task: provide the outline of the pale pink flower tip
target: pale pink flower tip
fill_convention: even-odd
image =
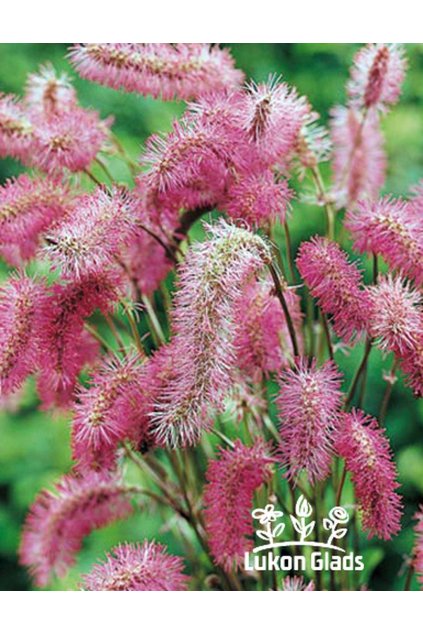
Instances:
[[[284,577],[282,589],[284,591],[315,591],[315,586],[313,581],[306,582],[303,577],[299,576],[295,576],[291,577]]]
[[[328,475],[333,451],[333,434],[338,425],[339,413],[342,397],[340,390],[341,382],[341,374],[333,362],[329,361],[318,368],[314,359],[310,364],[306,358],[297,359],[294,367],[283,372],[281,376],[280,391],[277,401],[279,412],[281,442],[280,446],[281,462],[287,469],[286,477],[295,480],[304,469],[311,483],[323,479]]]
[[[338,106],[331,111],[331,136],[333,144],[333,177],[334,195],[338,207],[351,206],[360,199],[377,197],[385,181],[386,163],[386,158],[383,145],[383,138],[377,113],[369,112],[363,122],[363,115],[355,109]]]
[[[29,511],[24,527],[20,549],[20,560],[22,564],[28,566],[38,586],[47,586],[53,574],[63,576],[69,567],[74,564],[75,558],[81,547],[83,538],[96,529],[129,515],[132,509],[126,489],[116,477],[93,472],[82,478],[71,475],[65,476],[57,483],[55,493],[45,490],[40,493]]]
[[[323,311],[332,315],[335,333],[347,342],[351,340],[355,334],[360,334],[365,328],[367,324],[368,304],[368,295],[362,288],[362,276],[355,263],[350,262],[348,256],[337,244],[322,237],[316,237],[311,240],[301,244],[296,262],[299,272],[309,288],[312,296],[316,298],[318,304]]]
[[[392,199],[385,197],[375,201],[360,201],[356,209],[348,211],[346,218],[346,226],[353,236],[354,242],[354,248],[361,252],[368,252],[381,255],[392,269],[400,270],[420,285],[423,281],[423,224],[412,203],[406,201]]]
[[[238,439],[232,449],[221,449],[219,458],[211,461],[208,467],[206,476],[208,483],[205,488],[204,496],[206,528],[211,552],[217,564],[223,567],[227,572],[240,567],[245,553],[251,545],[249,537],[253,532],[253,524],[251,514],[251,507],[255,490],[268,480],[272,474],[271,466],[274,461],[269,455],[268,449],[260,439],[251,447],[246,447]]]
[[[351,474],[356,496],[362,515],[363,529],[369,532],[369,538],[375,535],[383,539],[387,540],[399,532],[402,509],[401,498],[396,491],[400,486],[397,480],[397,473],[389,443],[384,431],[375,419],[359,410],[352,410],[352,412],[343,415],[343,420],[335,439],[335,448],[339,455],[345,459],[346,467]]]
[[[395,104],[399,99],[406,68],[406,61],[403,48],[399,45],[369,44],[358,51],[354,59],[354,63],[351,72],[351,79],[348,85],[348,93],[351,100],[356,106],[365,108],[378,107],[381,111],[386,110],[388,106]]]
[[[205,44],[142,44],[138,43],[128,44],[77,44],[70,51],[71,61],[82,77],[110,87],[166,99],[191,99],[212,91],[239,86],[242,81],[244,73],[234,68],[234,61],[227,50]]]
[[[153,542],[145,541],[141,544],[123,544],[116,547],[108,555],[105,563],[95,565],[89,574],[83,577],[83,588],[90,591],[186,591],[189,579],[183,572],[184,565],[181,558],[168,554],[164,546]]]
[[[40,67],[38,73],[30,74],[27,80],[25,96],[25,102],[30,112],[42,114],[48,117],[49,116],[70,110],[77,105],[76,93],[65,73],[58,74],[50,63]]]

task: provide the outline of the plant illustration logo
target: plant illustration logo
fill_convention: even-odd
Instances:
[[[319,527],[317,519],[312,519],[313,513],[313,507],[302,494],[298,499],[295,506],[295,514],[290,514],[288,518],[281,510],[276,510],[274,504],[268,504],[263,508],[257,508],[252,511],[252,516],[260,526],[255,535],[263,542],[253,548],[252,553],[245,553],[245,566],[247,570],[262,570],[267,569],[305,571],[309,565],[312,570],[363,570],[362,557],[346,550],[344,540],[348,532],[349,515],[345,507],[335,506],[329,510],[328,516],[323,518]],[[308,547],[313,549],[307,565],[307,556],[303,554],[288,554],[278,555],[274,552],[285,548],[297,551],[299,547]],[[288,539],[283,539],[285,535],[290,535]]]

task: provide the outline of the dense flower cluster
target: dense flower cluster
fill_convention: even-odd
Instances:
[[[345,104],[331,109],[331,140],[307,99],[278,77],[246,84],[228,49],[208,44],[105,44],[77,44],[70,49],[69,60],[83,78],[114,88],[159,98],[186,100],[184,113],[163,132],[148,137],[137,163],[97,112],[82,108],[70,79],[47,64],[28,77],[23,96],[0,95],[0,157],[10,156],[31,170],[0,184],[0,253],[12,271],[0,290],[0,405],[9,411],[36,389],[41,409],[66,410],[71,420],[72,471],[59,481],[54,492],[42,491],[31,507],[23,531],[20,556],[39,586],[47,586],[74,564],[86,535],[132,513],[131,494],[149,501],[138,508],[163,513],[163,532],[174,531],[190,562],[193,578],[184,575],[184,562],[154,541],[117,545],[83,577],[80,587],[92,591],[183,590],[189,588],[254,589],[271,579],[273,590],[310,591],[323,588],[329,575],[301,576],[244,568],[244,554],[253,546],[252,506],[268,512],[256,536],[269,542],[291,528],[287,522],[271,523],[305,504],[308,518],[312,506],[295,500],[310,491],[316,499],[316,515],[305,528],[319,542],[319,528],[332,498],[360,510],[362,528],[372,537],[390,539],[400,531],[402,505],[394,460],[387,434],[377,421],[353,405],[365,408],[369,357],[374,347],[395,357],[378,418],[383,421],[398,367],[416,396],[423,396],[423,184],[413,188],[407,198],[380,197],[387,165],[380,119],[399,98],[406,65],[402,47],[368,44],[355,56]],[[326,213],[327,235],[300,236],[290,225],[302,192],[301,215],[308,201]],[[422,514],[419,510],[413,566],[423,576]],[[366,334],[364,354],[354,370],[343,359],[355,346],[360,355],[361,335]],[[327,188],[319,163],[331,159],[332,184]],[[332,571],[330,585],[340,588],[355,581]],[[114,175],[119,160],[125,164],[127,179],[124,185]],[[368,256],[374,273],[360,273]],[[360,267],[350,255],[351,248],[362,256]],[[378,256],[384,260],[384,275],[378,275]],[[269,514],[278,500],[283,510]]]

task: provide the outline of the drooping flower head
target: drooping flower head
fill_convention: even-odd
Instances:
[[[72,277],[79,278],[82,274],[101,272],[104,267],[116,263],[116,258],[120,249],[129,238],[132,232],[136,231],[135,214],[135,203],[124,191],[115,187],[110,193],[99,187],[94,193],[83,196],[76,202],[74,213],[46,235],[47,246],[46,251],[55,266],[61,266],[65,274]]]
[[[390,446],[384,430],[380,428],[376,420],[358,409],[343,415],[343,420],[335,439],[335,447],[340,456],[345,459],[347,469],[351,474],[356,496],[362,515],[362,521],[364,529],[369,532],[369,538],[375,535],[383,539],[387,540],[399,532],[402,506],[400,497],[396,491],[399,487],[396,468],[392,458]]]
[[[39,71],[28,76],[25,95],[25,102],[30,112],[34,113],[41,114],[47,117],[71,110],[77,105],[76,93],[65,73],[57,73],[50,63],[40,67]]]
[[[87,388],[81,388],[78,395],[78,402],[75,406],[75,414],[72,426],[72,436],[73,456],[77,463],[78,472],[93,469],[110,469],[114,467],[116,450],[119,442],[131,433],[133,422],[128,415],[128,408],[126,404],[126,399],[131,398],[131,387],[135,386],[140,374],[139,357],[132,355],[122,361],[114,358],[106,358],[91,378],[91,385]]]
[[[251,447],[246,447],[238,440],[232,449],[221,449],[219,458],[211,461],[207,469],[206,478],[208,483],[205,488],[204,496],[206,529],[211,552],[216,563],[224,568],[228,572],[239,567],[243,559],[245,553],[251,545],[249,537],[253,532],[253,524],[251,514],[251,507],[255,490],[271,478],[273,460],[270,456],[268,449],[260,439]]]
[[[281,444],[280,442],[281,462],[287,468],[286,477],[290,479],[296,479],[304,469],[311,483],[322,480],[328,475],[333,451],[333,434],[338,424],[339,413],[342,397],[340,390],[341,376],[335,364],[329,361],[318,368],[315,360],[310,364],[306,358],[300,358],[293,368],[285,370],[281,375],[280,392],[277,401],[279,412]]]
[[[54,492],[45,490],[40,493],[31,508],[25,522],[20,549],[20,560],[22,564],[28,566],[38,586],[46,586],[53,575],[63,576],[69,567],[73,565],[82,544],[82,540],[94,530],[127,516],[132,512],[128,494],[120,480],[113,476],[91,472],[82,479],[72,475],[64,476],[58,483]]]
[[[71,49],[70,56],[71,61],[82,77],[116,89],[120,89],[169,100],[176,98],[185,100],[195,98],[205,93],[239,85],[243,78],[243,73],[234,68],[234,61],[227,50],[205,44],[106,44],[78,44]]]
[[[222,407],[222,400],[231,385],[231,371],[235,363],[234,341],[236,326],[233,321],[234,302],[242,295],[244,284],[271,260],[270,249],[262,238],[246,230],[228,224],[223,220],[209,228],[211,238],[192,247],[180,269],[179,289],[175,297],[173,316],[174,336],[172,344],[178,352],[178,365],[172,378],[158,399],[152,421],[158,443],[177,444],[191,444],[197,440],[201,432],[211,425],[210,414]]]
[[[374,112],[369,112],[364,120],[361,113],[355,109],[338,106],[331,111],[331,135],[333,146],[333,186],[337,205],[351,207],[360,199],[373,198],[377,196],[385,181],[386,161],[378,115]]]
[[[309,288],[312,296],[316,298],[318,304],[323,311],[332,315],[335,333],[347,342],[351,340],[354,335],[363,331],[367,324],[368,296],[361,288],[362,279],[360,271],[354,263],[349,262],[348,256],[337,244],[322,237],[317,237],[301,244],[296,262],[299,272]]]
[[[392,269],[400,270],[420,285],[423,281],[423,222],[409,202],[384,197],[376,201],[363,201],[358,204],[357,208],[348,212],[346,219],[346,227],[351,233],[354,240],[354,248],[361,252],[367,252],[381,255]]]
[[[72,208],[72,201],[68,188],[58,181],[50,179],[31,179],[27,174],[22,174],[15,179],[7,181],[0,189],[0,251],[4,258],[12,265],[17,265],[26,260],[33,257],[39,244],[41,235],[50,225],[59,220]]]
[[[5,395],[18,389],[29,374],[37,368],[39,348],[38,333],[40,316],[39,311],[39,305],[45,292],[44,287],[40,282],[23,275],[10,277],[7,283],[0,290],[0,394]]]
[[[32,141],[33,133],[33,126],[23,106],[14,95],[7,95],[0,93],[0,157],[11,156],[21,160],[27,162],[29,155],[29,148]]]
[[[286,161],[294,148],[298,135],[310,112],[310,106],[305,98],[298,96],[295,90],[289,87],[286,83],[282,83],[276,78],[270,78],[267,83],[257,84],[251,83],[247,88],[240,111],[240,119],[242,126],[251,142],[259,147],[261,157],[269,164]]]
[[[95,565],[89,574],[83,577],[83,588],[90,591],[182,591],[187,589],[188,578],[183,572],[184,565],[181,558],[168,554],[164,546],[153,542],[145,541],[141,544],[123,544],[116,547],[107,555],[105,563]]]
[[[105,313],[110,311],[123,292],[122,277],[114,272],[106,271],[83,277],[81,279],[63,284],[56,284],[51,287],[40,305],[40,319],[39,338],[40,342],[39,361],[38,391],[44,408],[69,406],[73,396],[78,375],[86,364],[91,364],[96,358],[98,351],[98,344],[89,333],[84,330],[85,321],[97,308]]]
[[[354,59],[354,63],[351,72],[351,78],[348,84],[348,92],[350,99],[355,106],[366,108],[376,107],[383,111],[398,101],[403,83],[406,67],[406,61],[403,48],[399,45],[369,44],[359,50]]]
[[[72,172],[83,171],[88,168],[104,144],[107,138],[110,120],[101,121],[97,113],[92,111],[88,111],[78,107],[74,107],[71,109],[48,117],[42,116],[34,117],[34,136],[31,148],[31,163],[43,171],[52,174],[60,174],[65,170]]]

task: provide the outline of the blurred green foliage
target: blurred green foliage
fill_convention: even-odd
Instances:
[[[54,418],[39,410],[34,387],[31,380],[25,390],[24,401],[16,411],[5,411],[0,416],[0,590],[31,589],[27,573],[18,565],[16,552],[19,544],[20,529],[28,507],[41,487],[49,485],[70,468],[69,418]],[[40,64],[49,61],[72,76],[82,105],[99,110],[103,117],[114,116],[114,130],[129,153],[136,158],[146,137],[153,132],[169,130],[172,120],[184,111],[182,103],[167,103],[111,90],[83,80],[76,76],[66,60],[66,46],[57,44],[2,44],[0,48],[0,91],[21,94],[28,73],[36,71]],[[366,566],[364,581],[374,589],[402,589],[404,582],[404,556],[410,553],[413,541],[412,516],[423,497],[423,404],[415,400],[400,379],[395,385],[387,420],[387,427],[399,469],[405,508],[402,533],[389,543],[361,540],[360,551],[364,551]],[[307,96],[325,124],[332,106],[345,100],[344,87],[352,57],[359,45],[299,44],[232,44],[231,48],[238,65],[255,81],[266,79],[269,74],[280,75]],[[407,45],[409,69],[401,101],[383,121],[390,166],[385,191],[398,194],[407,192],[408,187],[423,178],[423,44]],[[75,567],[65,579],[53,583],[52,589],[76,588],[81,571],[86,571],[106,550],[119,541],[136,540],[155,536],[169,545],[175,554],[181,554],[181,544],[159,513],[146,507],[130,519],[97,532],[88,539]],[[306,237],[323,230],[324,224],[321,209],[297,201],[293,206],[290,225],[294,250]],[[391,363],[374,351],[369,365],[365,410],[377,415],[384,390],[383,372]],[[362,349],[359,345],[349,356],[340,357],[340,365],[349,381],[362,355]],[[1,160],[0,165],[0,182],[22,170],[19,164],[11,160]],[[122,162],[111,161],[109,166],[117,180],[128,180],[128,174]],[[363,261],[367,278],[370,282],[370,263]],[[346,495],[352,495],[349,484]],[[412,589],[418,588],[414,580]]]

